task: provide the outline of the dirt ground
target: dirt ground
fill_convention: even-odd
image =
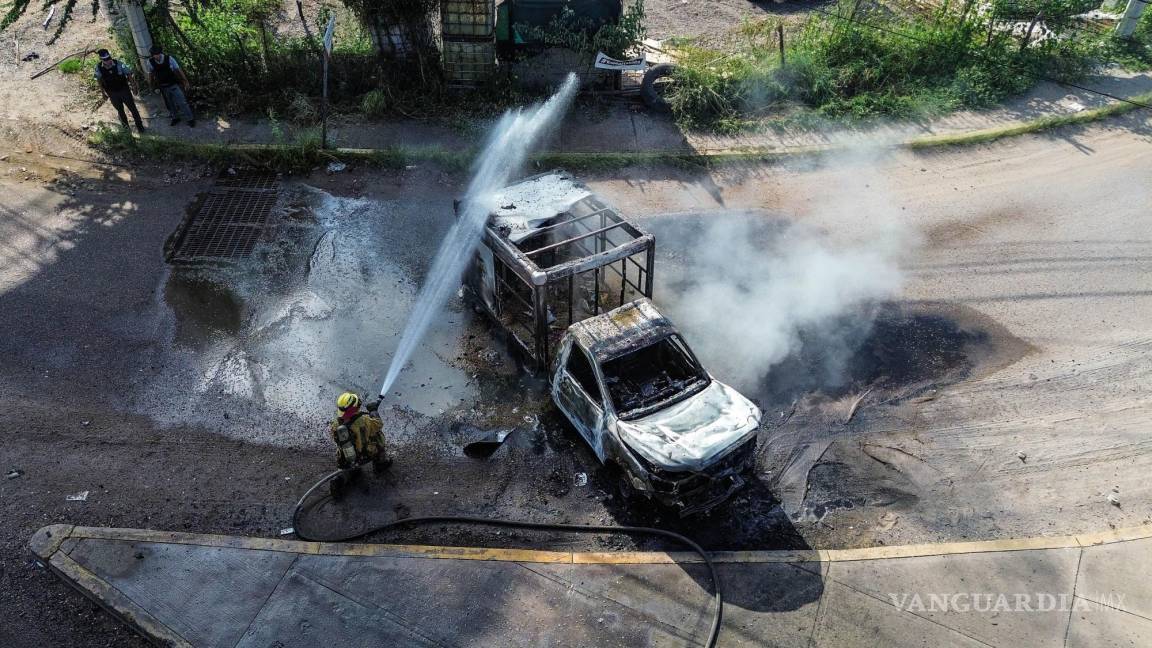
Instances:
[[[1149,332],[1152,268],[1149,126],[1144,114],[1099,127],[927,155],[878,151],[793,165],[733,167],[703,173],[648,167],[586,177],[593,187],[658,236],[657,300],[678,318],[677,287],[695,266],[691,227],[724,219],[748,219],[766,237],[779,220],[800,223],[836,237],[873,236],[884,217],[901,224],[901,297],[878,311],[837,382],[812,369],[812,348],[798,348],[762,380],[734,383],[766,409],[756,481],[733,501],[706,519],[682,521],[650,509],[623,508],[586,446],[556,415],[534,381],[518,372],[486,323],[456,301],[416,357],[384,412],[397,465],[352,498],[358,507],[324,507],[304,522],[319,528],[354,528],[409,515],[459,513],[544,521],[642,523],[682,530],[710,548],[840,547],[1071,533],[1146,523],[1152,511],[1146,431],[1152,412]],[[46,136],[46,147],[8,147],[0,156],[3,219],[0,223],[0,356],[5,358],[0,384],[2,551],[0,558],[0,642],[4,645],[134,645],[127,631],[36,566],[25,546],[34,529],[54,522],[274,536],[289,524],[295,499],[332,465],[322,426],[334,394],[349,386],[370,393],[379,379],[437,237],[451,221],[451,204],[467,177],[429,167],[396,172],[363,169],[285,179],[280,228],[253,264],[230,270],[175,272],[164,263],[160,249],[190,203],[213,182],[211,169],[86,162],[93,154],[67,138]],[[630,548],[634,540],[612,537],[576,538],[431,528],[378,538],[409,542]],[[494,428],[516,429],[509,443],[486,462],[463,456],[463,444]],[[700,352],[704,363],[716,372],[725,359]],[[709,333],[685,324],[689,342]],[[86,490],[86,501],[65,500]]]

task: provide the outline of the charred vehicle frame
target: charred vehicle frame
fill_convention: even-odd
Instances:
[[[743,473],[753,465],[761,411],[745,397],[706,373],[677,329],[651,303],[656,240],[565,172],[555,171],[528,178],[503,189],[488,222],[464,287],[480,307],[502,327],[532,370],[548,370],[552,399],[605,465],[618,473],[624,492],[647,497],[686,515],[705,511],[722,502],[743,485]]]

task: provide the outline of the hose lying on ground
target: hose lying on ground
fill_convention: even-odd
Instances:
[[[356,540],[375,533],[408,525],[441,523],[466,524],[584,533],[615,533],[655,535],[670,539],[689,547],[702,558],[708,569],[714,592],[715,612],[705,646],[711,648],[715,647],[723,615],[723,601],[719,577],[711,558],[696,542],[681,534],[671,531],[650,527],[540,523],[466,516],[422,516],[406,518],[378,525],[366,530],[335,538],[321,538],[311,537],[301,530],[299,522],[305,502],[312,493],[342,472],[338,470],[327,475],[306,491],[294,508],[292,519],[293,529],[299,538],[309,541],[342,542]]]

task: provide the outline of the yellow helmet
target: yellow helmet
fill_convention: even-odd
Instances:
[[[360,405],[360,399],[357,394],[350,392],[344,392],[337,398],[337,406],[339,410],[343,411]]]

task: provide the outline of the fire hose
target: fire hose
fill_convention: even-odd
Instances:
[[[708,569],[713,588],[715,607],[712,623],[705,644],[706,648],[715,648],[723,615],[723,600],[720,580],[714,564],[707,552],[694,541],[683,535],[669,530],[639,526],[586,525],[578,524],[541,523],[469,516],[447,516],[443,515],[410,517],[377,525],[371,528],[341,536],[320,538],[312,536],[301,530],[299,523],[306,501],[313,492],[343,472],[338,470],[325,476],[305,492],[294,508],[292,519],[293,528],[297,536],[305,541],[344,542],[360,539],[379,532],[413,525],[432,524],[462,524],[505,527],[538,530],[584,533],[621,533],[633,535],[653,535],[672,540],[688,547],[702,558]]]

